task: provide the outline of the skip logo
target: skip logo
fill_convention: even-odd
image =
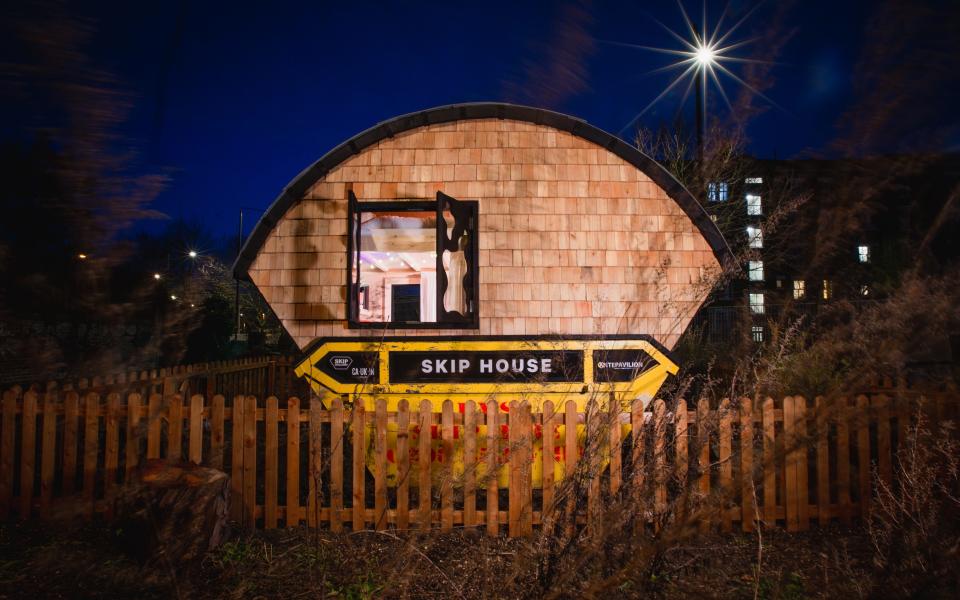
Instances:
[[[346,370],[350,367],[353,361],[351,357],[347,356],[331,356],[330,361],[331,366],[335,369],[339,371]]]

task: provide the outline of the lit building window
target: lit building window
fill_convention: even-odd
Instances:
[[[825,300],[829,300],[832,298],[833,294],[832,282],[829,280],[823,280],[822,285],[822,298]]]
[[[762,215],[762,204],[760,195],[752,194],[745,194],[747,214],[751,216],[757,216]]]
[[[750,177],[745,179],[745,183],[748,184],[761,184],[764,182],[763,181],[762,177]]]
[[[710,182],[708,185],[708,200],[711,202],[723,202],[728,200],[728,184],[725,182]]]
[[[761,228],[757,226],[748,226],[746,230],[749,246],[751,248],[763,248],[763,237]]]
[[[764,326],[752,326],[752,340],[758,343],[763,342],[764,338]]]
[[[764,293],[749,293],[749,301],[750,309],[753,314],[765,314]]]
[[[801,280],[793,280],[793,299],[803,299],[805,296],[805,281]]]
[[[866,245],[858,245],[858,259],[860,263],[866,263],[870,262],[870,247]]]
[[[868,297],[870,294],[870,287],[867,285],[862,285],[860,288],[860,295],[864,297]]]
[[[748,261],[748,275],[750,281],[764,281],[763,261]]]

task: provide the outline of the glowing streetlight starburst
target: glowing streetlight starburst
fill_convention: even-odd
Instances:
[[[712,31],[707,26],[706,1],[703,5],[700,31],[693,23],[683,5],[681,0],[677,1],[687,29],[688,37],[684,37],[654,18],[656,23],[681,44],[680,48],[663,48],[617,42],[609,42],[617,45],[646,50],[669,55],[679,60],[650,72],[655,73],[682,70],[661,92],[620,131],[625,130],[669,93],[682,84],[687,83],[680,106],[685,104],[694,86],[699,81],[705,107],[708,81],[712,81],[729,109],[734,110],[721,81],[720,73],[776,107],[774,102],[730,70],[725,64],[738,63],[771,64],[767,61],[730,56],[730,52],[756,40],[750,39],[734,42],[729,42],[732,35],[752,14],[760,5],[754,7],[726,30],[722,29],[729,7],[728,3]]]

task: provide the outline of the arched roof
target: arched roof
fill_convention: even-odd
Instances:
[[[463,120],[497,118],[543,125],[572,134],[605,148],[644,173],[667,193],[687,215],[704,237],[723,267],[735,265],[731,250],[714,222],[693,195],[662,166],[629,143],[578,118],[552,111],[526,106],[493,102],[482,102],[447,105],[401,116],[382,122],[335,147],[293,179],[284,189],[262,216],[245,242],[233,267],[234,274],[240,278],[248,278],[247,271],[270,233],[289,208],[302,198],[311,186],[344,161],[381,141],[406,131],[426,126]]]

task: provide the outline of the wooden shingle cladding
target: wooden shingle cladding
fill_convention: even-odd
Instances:
[[[382,330],[346,328],[346,201],[348,184],[360,201],[433,199],[438,190],[460,199],[479,200],[480,330],[393,330],[394,335],[550,335],[647,333],[671,349],[710,290],[720,266],[717,253],[681,206],[644,172],[620,156],[580,136],[546,125],[510,119],[482,118],[422,126],[382,139],[345,159],[310,186],[265,235],[246,271],[301,348],[317,337],[382,335]]]

